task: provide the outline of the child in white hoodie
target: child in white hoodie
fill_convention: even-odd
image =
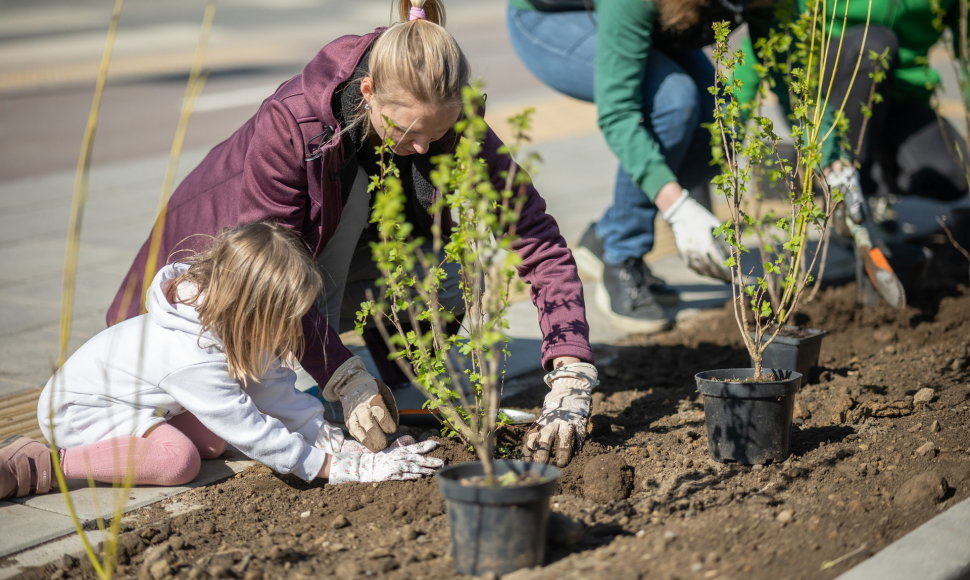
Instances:
[[[60,468],[66,478],[167,486],[187,484],[198,475],[202,459],[220,456],[227,444],[280,473],[292,473],[303,479],[328,478],[330,482],[413,479],[429,474],[443,462],[423,455],[438,445],[433,440],[415,444],[411,438],[376,454],[352,440],[345,441],[342,430],[325,422],[319,399],[295,389],[295,374],[283,363],[299,354],[303,345],[302,318],[321,291],[321,272],[298,234],[275,224],[258,222],[227,229],[208,250],[163,268],[154,278],[146,298],[147,313],[104,330],[79,348],[48,382],[38,401],[38,418],[43,434],[59,452]],[[51,449],[26,437],[14,436],[0,443],[0,499],[50,491],[52,483]]]

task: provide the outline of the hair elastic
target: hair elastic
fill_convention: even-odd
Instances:
[[[420,7],[416,7],[412,6],[409,12],[409,20],[426,19],[426,14],[424,9]]]

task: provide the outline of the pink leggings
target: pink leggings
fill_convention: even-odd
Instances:
[[[211,432],[192,413],[184,412],[165,423],[159,424],[144,437],[119,437],[88,445],[62,450],[61,459],[62,472],[67,479],[92,479],[99,482],[120,483],[128,476],[133,475],[133,484],[141,485],[177,486],[190,482],[199,474],[202,459],[208,459],[220,456],[226,448],[226,442]]]

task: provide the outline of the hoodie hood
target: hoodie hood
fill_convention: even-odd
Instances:
[[[221,343],[209,329],[203,332],[196,308],[192,305],[179,303],[173,304],[167,299],[165,290],[173,280],[188,270],[189,266],[183,263],[175,263],[164,267],[157,273],[150,286],[146,298],[146,308],[151,321],[164,329],[188,333],[199,337],[199,343],[200,348],[221,347]],[[179,296],[190,296],[195,294],[194,286],[188,283],[182,283],[175,293]]]
[[[378,28],[372,33],[360,36],[352,35],[343,36],[325,45],[306,66],[301,76],[302,82],[302,90],[313,113],[324,125],[339,126],[338,112],[334,110],[334,103],[340,103],[334,100],[335,93],[342,84],[351,79],[358,68],[367,64],[361,61],[376,39],[386,28]]]

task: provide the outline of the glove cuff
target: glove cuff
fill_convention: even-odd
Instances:
[[[591,392],[599,383],[598,378],[598,372],[596,368],[593,364],[581,362],[577,362],[564,365],[547,373],[543,379],[548,387],[553,388],[553,382],[558,378],[568,377],[585,380],[589,384]]]
[[[349,378],[361,372],[367,373],[366,368],[361,358],[357,356],[353,356],[339,366],[331,376],[327,383],[322,390],[322,394],[325,400],[329,402],[335,402],[339,401],[343,388],[347,383]]]
[[[319,448],[332,455],[340,451],[345,440],[345,437],[342,429],[327,422],[323,421],[314,444],[315,447]]]
[[[661,214],[664,220],[671,223],[678,211],[691,197],[686,189],[682,189],[680,197],[665,211]]]

